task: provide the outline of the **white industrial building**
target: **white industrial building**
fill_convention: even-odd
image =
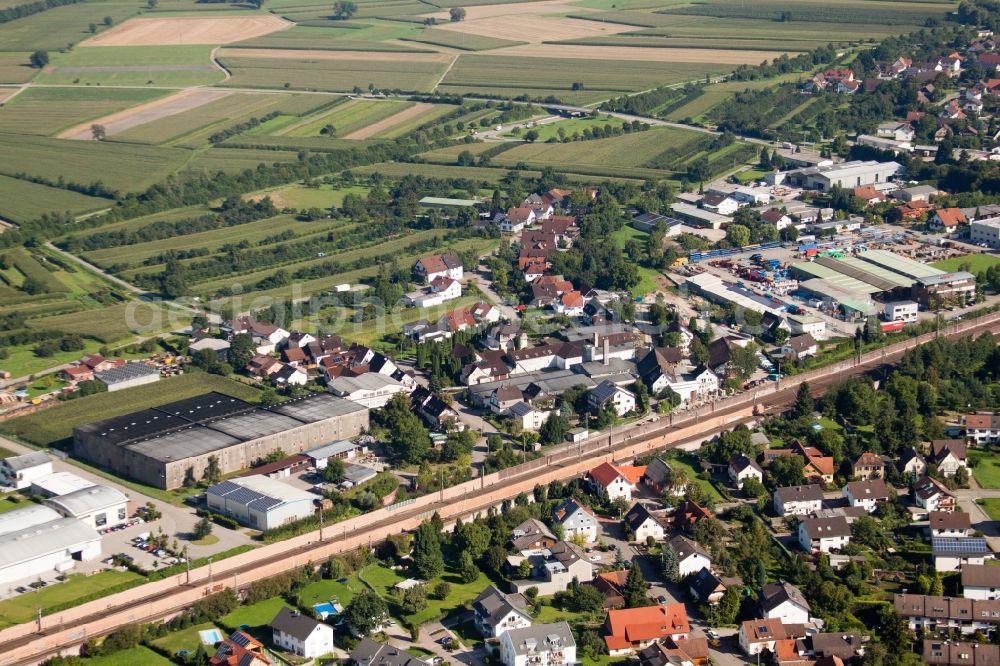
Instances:
[[[913,301],[897,301],[885,303],[884,314],[884,319],[888,322],[896,322],[915,323],[918,318],[919,305]]]
[[[40,451],[6,458],[0,462],[0,479],[4,485],[17,490],[29,488],[33,481],[53,473],[52,461],[48,454]]]
[[[308,492],[286,484],[280,481],[259,475],[252,475],[228,480],[208,488],[206,492],[208,507],[211,511],[234,518],[241,523],[258,530],[266,530],[275,528],[287,523],[308,517],[314,513],[316,496]]]
[[[100,529],[117,526],[128,521],[128,497],[117,489],[102,485],[95,485],[90,487],[76,490],[67,494],[46,499],[44,503],[66,517],[74,518],[94,528]]]
[[[30,494],[37,497],[45,498],[56,497],[94,486],[95,484],[86,479],[69,472],[56,472],[33,481],[30,488]]]
[[[106,385],[108,391],[111,392],[130,388],[155,382],[160,379],[160,373],[156,368],[141,362],[130,362],[117,367],[95,374],[95,378]]]
[[[979,245],[984,244],[991,248],[996,249],[1000,248],[1000,216],[972,222],[970,225],[970,241],[974,244]]]
[[[795,185],[808,189],[823,191],[829,191],[835,186],[849,189],[886,182],[893,179],[902,169],[901,165],[895,162],[859,161],[851,161],[830,165],[809,167],[788,172],[788,179]]]
[[[74,566],[74,562],[95,559],[101,555],[101,537],[93,528],[73,518],[64,518],[51,508],[37,504],[0,515],[0,586],[39,577],[44,574],[68,571]]]
[[[343,376],[337,377],[329,381],[327,385],[327,390],[334,395],[371,409],[383,408],[396,393],[408,393],[412,391],[412,387],[407,386],[389,376],[373,372],[369,372],[355,377]]]

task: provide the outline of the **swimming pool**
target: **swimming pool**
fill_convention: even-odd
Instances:
[[[223,640],[223,634],[216,628],[211,628],[213,629],[202,630],[198,632],[202,643],[206,645],[214,645]]]
[[[336,609],[332,602],[325,602],[323,603],[313,605],[313,608],[321,618],[325,620],[327,617],[336,613]]]

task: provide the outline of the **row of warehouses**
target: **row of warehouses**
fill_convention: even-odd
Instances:
[[[974,298],[976,289],[975,276],[965,271],[950,273],[885,250],[866,250],[852,256],[836,257],[819,257],[813,260],[796,263],[790,266],[791,275],[799,280],[799,289],[823,299],[836,302],[848,315],[867,316],[877,313],[874,297],[884,301],[912,299],[925,308],[934,306],[935,294],[939,296],[942,304],[966,302]]]

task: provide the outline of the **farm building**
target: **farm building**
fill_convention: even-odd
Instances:
[[[313,395],[268,408],[259,407],[223,394],[213,392],[122,416],[78,426],[74,431],[74,452],[82,458],[114,472],[162,489],[174,489],[183,485],[185,478],[202,479],[210,457],[216,457],[223,475],[248,468],[253,462],[279,450],[289,454],[300,453],[336,438],[352,438],[368,427],[368,409],[328,394]]]
[[[132,362],[95,374],[95,378],[106,386],[109,392],[117,391],[155,382],[160,379],[159,371],[155,368],[140,362]]]
[[[36,505],[9,512],[0,517],[0,584],[9,584],[57,571],[66,571],[72,568],[74,561],[90,560],[99,556],[101,552],[101,537],[93,528],[73,518],[65,518],[49,507]]]
[[[205,491],[209,510],[234,518],[242,524],[258,530],[272,529],[293,521],[308,517],[315,512],[315,495],[282,482],[262,475],[250,475],[229,480],[210,487]]]

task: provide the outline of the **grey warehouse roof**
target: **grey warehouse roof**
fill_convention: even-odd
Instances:
[[[12,533],[61,518],[60,514],[50,507],[31,503],[23,508],[0,514],[0,535]]]
[[[101,485],[97,485],[77,490],[67,494],[46,500],[46,504],[55,508],[68,516],[76,517],[119,504],[125,503],[129,500],[122,492],[112,487]]]
[[[348,440],[338,440],[310,450],[302,454],[316,460],[324,459],[355,450],[359,446]]]
[[[34,467],[44,464],[51,461],[49,455],[41,451],[34,451],[29,453],[21,455],[5,458],[4,463],[12,470],[17,471]]]
[[[74,518],[61,518],[0,536],[0,569],[36,559],[88,543],[100,540],[100,535],[92,528]]]

